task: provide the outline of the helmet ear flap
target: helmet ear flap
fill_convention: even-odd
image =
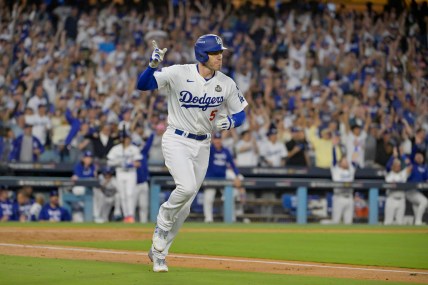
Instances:
[[[203,63],[207,62],[209,58],[207,53],[201,50],[198,50],[195,45],[195,54],[196,60],[202,63]]]

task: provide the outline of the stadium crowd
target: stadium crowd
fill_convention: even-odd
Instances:
[[[361,12],[347,10],[345,6],[300,3],[258,7],[248,3],[238,8],[227,1],[160,1],[142,1],[132,6],[81,1],[79,7],[44,3],[27,5],[0,0],[0,161],[34,161],[79,162],[87,150],[93,153],[97,163],[105,160],[109,150],[118,142],[122,129],[130,132],[133,144],[142,147],[149,136],[154,134],[148,163],[162,164],[161,137],[167,125],[165,96],[161,91],[143,92],[134,90],[138,74],[146,68],[151,52],[150,41],[155,38],[161,47],[169,48],[164,61],[165,66],[195,61],[193,46],[196,38],[203,34],[212,33],[220,35],[228,49],[223,55],[223,72],[234,79],[249,103],[246,123],[235,130],[223,133],[223,144],[231,150],[238,166],[265,166],[282,167],[286,165],[332,167],[332,147],[340,140],[340,153],[347,156],[349,161],[358,156],[358,167],[385,168],[395,149],[413,159],[417,153],[423,155],[424,165],[428,149],[428,80],[427,4],[412,4],[404,9],[386,5],[383,12],[375,12],[369,7]]]

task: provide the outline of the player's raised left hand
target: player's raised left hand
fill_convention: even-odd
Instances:
[[[217,120],[216,125],[218,129],[228,130],[234,127],[234,121],[232,118],[225,114],[221,114],[219,115],[220,119]]]
[[[162,62],[165,54],[167,52],[167,48],[162,49],[162,50],[158,48],[157,42],[154,39],[152,42],[153,48],[154,50],[150,59],[150,61],[149,66],[153,68],[157,68],[160,62]]]

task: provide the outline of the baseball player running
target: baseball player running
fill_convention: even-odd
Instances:
[[[168,97],[168,127],[162,138],[162,149],[166,164],[177,186],[166,202],[160,207],[149,256],[154,261],[153,272],[167,272],[168,268],[165,261],[169,249],[182,224],[190,212],[190,206],[202,183],[206,173],[209,158],[211,133],[215,125],[220,129],[228,130],[241,125],[245,119],[244,108],[248,105],[241,92],[234,81],[220,71],[222,64],[222,54],[225,49],[221,38],[213,34],[208,34],[200,37],[196,42],[194,48],[197,64],[175,65],[156,71],[159,64],[163,59],[167,49],[159,49],[155,41],[153,41],[153,51],[148,68],[140,74],[137,83],[138,90],[146,90],[163,89]]]
[[[117,185],[122,205],[122,209],[124,216],[124,223],[135,223],[135,202],[137,175],[136,168],[140,166],[140,161],[142,158],[139,148],[136,146],[131,144],[131,137],[126,131],[121,133],[122,139],[121,137],[122,142],[111,149],[107,155],[108,165],[116,167],[116,173]]]

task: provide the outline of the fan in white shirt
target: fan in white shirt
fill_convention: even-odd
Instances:
[[[250,167],[254,167],[258,165],[258,154],[259,150],[256,142],[250,131],[244,131],[241,135],[241,139],[237,143],[235,147],[236,159],[236,165],[239,166]]]
[[[42,85],[38,85],[35,90],[35,95],[31,97],[27,103],[27,107],[29,107],[34,110],[32,111],[35,113],[39,112],[38,111],[38,106],[42,104],[46,104],[48,103],[47,100],[44,95],[44,90]]]
[[[41,103],[38,107],[38,111],[36,114],[30,115],[26,115],[25,118],[25,122],[33,126],[32,131],[32,135],[36,137],[40,141],[43,146],[44,144],[45,146],[47,137],[48,131],[52,129],[52,125],[50,117],[46,114],[46,105],[42,104]]]
[[[285,160],[288,154],[288,152],[284,144],[278,141],[277,130],[272,128],[267,132],[268,139],[262,142],[259,147],[260,151],[260,158],[263,166],[278,167],[285,166]]]

